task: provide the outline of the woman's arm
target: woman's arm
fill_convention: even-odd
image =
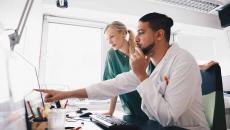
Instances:
[[[116,97],[112,97],[110,103],[110,107],[108,112],[103,114],[108,115],[112,116],[114,112],[116,106],[117,100],[117,95]]]

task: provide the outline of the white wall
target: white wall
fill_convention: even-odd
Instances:
[[[22,12],[25,4],[26,2],[26,0],[1,0],[0,5],[0,20],[2,24],[3,24],[5,28],[11,28],[15,29],[17,26]]]
[[[41,3],[43,3],[39,0],[34,0],[34,2],[25,28],[20,42],[17,46],[16,44],[15,50],[19,52],[23,55],[36,66],[38,67],[39,60],[40,44],[41,39],[42,23],[42,7]],[[6,29],[7,28],[16,29],[18,25],[20,18],[26,2],[26,0],[1,0],[0,9],[0,21]]]

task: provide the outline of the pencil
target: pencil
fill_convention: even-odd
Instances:
[[[27,103],[31,112],[32,116],[32,118],[35,118],[35,115],[32,109],[32,107],[29,100],[28,102],[27,100]]]
[[[66,100],[66,102],[64,106],[64,108],[66,108],[68,103],[68,100]]]

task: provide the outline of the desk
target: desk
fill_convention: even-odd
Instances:
[[[151,120],[138,118],[138,117],[128,115],[124,115],[122,118],[122,119],[131,124],[133,124],[137,126],[138,128],[138,130],[185,130],[185,129],[177,127],[165,127],[161,126],[158,122]],[[89,121],[91,120],[87,119],[84,119],[84,121],[81,120],[76,122],[76,126],[80,126],[81,128],[80,130],[105,130],[107,129],[103,127],[95,124],[95,123]]]

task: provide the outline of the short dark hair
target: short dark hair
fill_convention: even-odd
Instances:
[[[163,29],[165,32],[165,38],[169,43],[170,38],[171,28],[173,26],[173,22],[172,18],[169,17],[163,14],[158,13],[154,12],[152,13],[150,13],[145,15],[139,19],[139,21],[144,22],[149,22],[149,24],[152,30],[155,31],[160,30],[158,29]]]

